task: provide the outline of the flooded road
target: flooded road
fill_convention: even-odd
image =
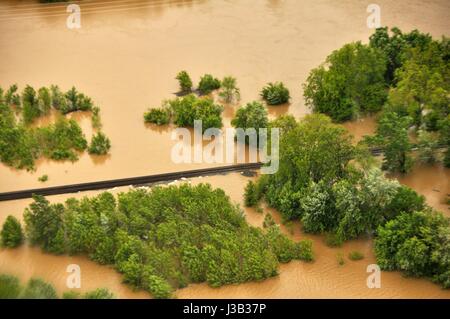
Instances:
[[[0,86],[5,87],[16,82],[21,90],[27,84],[37,87],[55,83],[66,91],[73,85],[91,97],[101,109],[103,129],[112,141],[111,155],[104,158],[92,157],[85,153],[76,163],[39,160],[36,172],[17,171],[0,164],[0,192],[43,186],[36,179],[43,174],[49,175],[48,186],[206,167],[214,164],[174,164],[170,157],[170,151],[175,142],[171,140],[171,128],[153,129],[143,123],[143,113],[147,108],[159,106],[163,99],[173,98],[178,88],[175,78],[178,71],[185,69],[190,73],[195,85],[203,73],[210,73],[220,78],[226,75],[236,76],[241,91],[242,104],[258,98],[261,88],[269,81],[283,81],[291,91],[291,105],[268,107],[271,118],[287,112],[299,118],[310,111],[304,105],[301,85],[306,79],[310,70],[320,64],[331,51],[350,41],[366,41],[372,32],[366,25],[368,1],[294,0],[256,0],[249,6],[247,1],[167,0],[144,1],[140,0],[96,1],[81,1],[81,29],[67,29],[66,24],[66,4],[39,5],[34,1],[6,1],[0,2]],[[399,27],[405,30],[417,28],[438,38],[450,29],[449,18],[450,2],[441,0],[424,3],[419,0],[394,2],[385,0],[376,2],[382,7],[382,24]],[[227,126],[237,106],[226,106],[224,122]],[[362,124],[354,128],[355,135],[359,130]]]
[[[361,239],[348,242],[341,248],[330,248],[325,245],[323,237],[308,235],[301,232],[299,223],[295,223],[288,227],[282,225],[282,230],[294,240],[309,238],[313,240],[313,247],[316,260],[312,264],[296,261],[280,265],[279,276],[260,282],[226,286],[219,288],[212,288],[205,284],[194,284],[176,291],[177,298],[450,298],[450,290],[445,290],[425,279],[405,278],[400,272],[381,272],[381,289],[367,289],[366,280],[369,275],[366,271],[367,265],[376,263],[372,250],[372,241],[368,239]],[[60,293],[66,291],[67,268],[68,264],[78,264],[81,268],[81,293],[100,287],[109,287],[119,298],[132,298],[151,297],[143,291],[134,292],[127,286],[121,283],[121,275],[111,268],[99,265],[82,256],[54,256],[42,253],[39,249],[25,245],[18,249],[0,249],[0,273],[9,273],[17,275],[24,281],[32,276],[42,278],[52,283]],[[186,181],[195,184],[207,182],[226,191],[232,200],[243,207],[242,195],[245,185],[249,178],[236,173],[191,179]],[[12,214],[21,219],[23,210],[32,200],[27,199],[0,203],[0,209],[2,213]],[[262,227],[264,215],[252,209],[245,209],[246,220],[253,226]],[[93,191],[80,194],[60,195],[48,197],[51,202],[62,202],[69,197],[91,196],[99,192]],[[359,261],[350,261],[346,255],[355,250],[362,252],[366,257]],[[270,209],[264,208],[264,212],[270,212],[277,222],[281,222],[279,214]],[[342,253],[346,260],[343,266],[338,265],[337,253]],[[113,190],[112,192],[127,191],[127,186]],[[6,214],[0,214],[0,224],[6,219]]]
[[[283,81],[290,90],[292,99],[289,105],[268,108],[271,119],[287,112],[299,118],[310,112],[303,102],[301,85],[306,79],[310,70],[320,64],[330,52],[348,42],[368,39],[372,31],[366,27],[367,5],[372,1],[258,0],[249,6],[247,1],[168,0],[142,1],[135,0],[87,1],[81,3],[82,28],[78,30],[66,29],[66,5],[39,5],[32,1],[0,1],[0,85],[4,88],[16,82],[21,90],[27,84],[37,87],[58,84],[64,91],[74,85],[82,92],[90,96],[101,109],[103,130],[112,140],[111,154],[106,157],[92,157],[84,153],[76,163],[38,160],[36,172],[17,171],[0,164],[0,192],[29,188],[58,185],[207,167],[213,164],[176,164],[171,161],[171,127],[156,128],[143,124],[143,113],[148,107],[158,107],[163,99],[174,98],[178,87],[174,78],[178,71],[187,69],[196,84],[203,73],[210,73],[221,78],[227,75],[236,77],[241,90],[242,104],[258,98],[260,89],[269,81]],[[179,298],[362,298],[366,297],[431,298],[450,298],[450,293],[423,279],[404,278],[399,272],[382,272],[382,289],[368,289],[366,285],[366,267],[375,261],[369,239],[349,242],[341,248],[329,248],[323,244],[323,238],[301,234],[299,225],[294,225],[293,239],[313,238],[316,259],[314,263],[293,262],[280,266],[280,276],[258,283],[250,283],[213,289],[204,284],[192,285],[176,292]],[[84,257],[53,256],[41,253],[38,249],[24,246],[16,250],[0,249],[0,272],[18,275],[24,281],[33,275],[52,282],[60,293],[65,291],[66,267],[73,262],[82,268],[82,292],[107,286],[120,298],[149,297],[145,292],[133,292],[128,286],[121,284],[121,275],[111,268],[98,265]],[[428,2],[403,0],[395,2],[385,0],[376,2],[382,7],[382,24],[409,30],[417,28],[438,38],[450,30],[450,2],[446,0]],[[397,178],[426,196],[429,204],[450,216],[444,197],[450,192],[449,171],[439,167],[417,167],[409,176]],[[225,190],[234,201],[242,202],[243,187],[248,179],[238,174],[192,179],[193,183],[208,182]],[[10,213],[22,219],[23,209],[30,203],[29,199],[0,203],[0,224]],[[344,124],[358,140],[376,127],[372,118]],[[367,258],[356,262],[347,259],[344,266],[337,265],[336,254],[342,252],[345,256],[352,250],[362,251]],[[248,223],[261,227],[263,215],[250,209],[245,212]],[[227,127],[238,106],[229,104],[224,111],[224,123]],[[88,137],[91,133],[89,117],[75,113]],[[52,201],[63,201],[68,197],[95,194],[99,192],[88,193],[48,197]],[[36,179],[44,173],[50,177],[44,185]]]

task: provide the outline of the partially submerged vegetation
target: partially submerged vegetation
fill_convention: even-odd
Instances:
[[[450,243],[448,220],[441,213],[435,212],[425,204],[424,198],[411,189],[385,177],[379,169],[371,167],[365,159],[365,151],[354,145],[345,129],[332,123],[328,117],[320,114],[308,115],[298,123],[285,122],[291,129],[282,131],[280,143],[280,166],[278,172],[272,175],[264,175],[255,183],[250,181],[245,190],[245,204],[253,207],[262,199],[281,212],[282,216],[285,220],[300,220],[304,231],[312,233],[327,233],[334,246],[338,246],[344,241],[368,234],[376,236],[376,247],[377,261],[382,264],[382,269],[398,269],[420,276],[430,277],[448,288],[448,274],[450,255],[449,247]],[[417,220],[416,215],[424,216],[414,224],[410,219]],[[344,259],[338,256],[338,262],[343,265]],[[391,228],[398,229],[398,234],[390,231]],[[396,227],[401,222],[403,227]]]
[[[202,184],[195,187],[185,184],[180,186],[156,187],[148,191],[143,189],[133,190],[118,195],[117,199],[107,191],[95,197],[78,200],[73,198],[67,200],[65,204],[51,204],[42,196],[35,196],[34,201],[24,213],[27,238],[32,244],[40,246],[46,252],[57,254],[86,254],[92,259],[102,264],[113,264],[118,271],[122,273],[125,282],[148,291],[156,298],[170,298],[174,289],[187,286],[190,282],[205,282],[214,287],[235,283],[260,280],[276,275],[279,262],[288,262],[293,259],[309,261],[313,260],[312,245],[311,241],[293,242],[283,235],[277,225],[272,224],[263,230],[249,226],[238,206],[233,205],[221,189],[213,189],[207,184]]]
[[[283,104],[288,102],[290,98],[290,94],[288,89],[286,88],[282,82],[277,82],[275,83],[270,83],[265,86],[262,90],[260,96],[266,101],[268,105],[278,105]]]
[[[34,169],[35,161],[42,156],[55,160],[67,160],[76,161],[80,153],[87,149],[88,143],[78,123],[74,120],[65,118],[65,114],[77,111],[94,111],[93,126],[97,128],[101,127],[98,107],[93,106],[92,100],[74,88],[63,94],[57,86],[51,86],[50,89],[43,87],[37,91],[30,86],[26,86],[21,95],[17,93],[17,85],[13,85],[4,93],[0,88],[0,160],[7,165],[20,169]],[[52,107],[58,114],[56,122],[45,126],[37,126],[32,125],[36,119],[42,116],[49,115]],[[102,142],[108,139],[100,131],[92,142],[96,146],[99,142],[99,134],[103,137]],[[107,152],[110,146],[109,139],[107,143],[103,143],[102,151]]]
[[[57,299],[58,297],[56,290],[52,285],[38,278],[31,278],[25,286],[21,286],[19,279],[13,276],[4,274],[0,274],[0,299]],[[107,288],[100,288],[99,289],[86,293],[82,295],[73,291],[65,292],[62,297],[64,299],[76,299],[80,298],[87,299],[111,299],[115,297]]]
[[[206,97],[198,97],[193,94],[190,94],[183,97],[170,100],[164,101],[162,108],[152,109],[144,114],[144,119],[146,122],[161,125],[169,123],[171,119],[178,127],[194,127],[194,121],[201,120],[203,130],[210,128],[222,128],[222,119],[221,114],[223,110],[222,106],[214,103],[213,99]]]
[[[409,138],[409,132],[412,128],[419,136],[419,142],[415,145],[418,149],[418,157],[420,161],[429,163],[442,160],[445,166],[450,167],[450,62],[449,39],[433,40],[431,36],[415,30],[409,33],[403,33],[397,28],[388,29],[384,27],[378,29],[370,38],[370,43],[366,45],[359,42],[346,45],[329,56],[324,64],[313,70],[304,86],[304,94],[307,105],[311,106],[313,111],[327,114],[336,122],[346,121],[362,115],[381,111],[376,135],[363,141],[372,147],[381,147],[385,152],[383,168],[395,172],[406,173],[412,165],[413,159],[411,153],[413,146]]]

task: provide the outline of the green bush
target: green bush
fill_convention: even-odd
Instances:
[[[83,296],[84,299],[115,299],[114,294],[107,289],[105,288],[99,288],[95,290],[90,292],[85,293]]]
[[[202,76],[198,85],[198,90],[199,90],[201,94],[208,94],[215,90],[220,88],[221,87],[221,83],[219,79],[215,78],[212,75],[208,74],[204,74],[206,75]]]
[[[46,174],[43,175],[38,178],[38,181],[43,182],[49,181],[48,180],[48,175]]]
[[[237,88],[236,80],[234,77],[229,76],[225,77],[224,77],[221,83],[221,92],[220,90],[219,95],[226,103],[230,103],[234,101],[233,100],[239,101],[240,99],[240,91],[238,87]]]
[[[237,111],[234,119],[232,119],[231,123],[233,127],[238,128],[245,130],[252,128],[254,128],[257,136],[257,141],[259,138],[259,130],[263,128],[268,128],[268,118],[267,111],[261,103],[255,101],[250,103],[243,107],[240,107]],[[246,137],[245,142],[249,143],[250,138]]]
[[[6,219],[3,225],[2,229],[0,233],[1,241],[1,246],[9,248],[13,248],[18,246],[22,243],[24,238],[22,228],[20,222],[13,215],[9,215]]]
[[[19,297],[21,289],[19,279],[13,276],[8,275],[0,274],[0,299],[15,299]]]
[[[178,98],[174,100],[168,101],[168,103],[174,116],[174,122],[177,126],[184,127],[194,127],[194,120],[201,120],[203,131],[209,128],[222,128],[222,121],[221,114],[223,110],[222,106],[215,104],[213,100],[209,98],[197,98],[195,95],[191,94],[182,98]]]
[[[364,254],[360,253],[362,252],[356,251],[352,251],[351,253],[350,251],[348,258],[351,260],[355,261],[364,259]]]
[[[171,297],[172,295],[172,288],[168,282],[162,278],[158,276],[154,275],[150,275],[145,278],[145,283],[148,290],[153,296],[154,298],[159,299],[167,299]]]
[[[66,291],[68,292],[64,292],[62,296],[62,299],[79,299],[80,297],[80,293],[75,291]]]
[[[312,246],[312,241],[310,240],[300,240],[297,244],[299,247],[299,254],[298,258],[301,260],[306,261],[312,261],[314,260],[314,256]]]
[[[111,145],[109,138],[107,138],[105,134],[101,132],[97,132],[92,138],[91,144],[89,146],[88,150],[89,154],[102,155],[106,155],[110,149]]]
[[[59,109],[63,114],[65,114],[76,111],[88,111],[92,109],[93,103],[90,97],[86,96],[82,93],[78,92],[74,86],[70,90],[65,93],[66,102],[61,105]]]
[[[256,186],[254,182],[253,181],[249,181],[246,186],[244,192],[245,206],[250,207],[251,207],[255,206],[258,202],[259,200]]]
[[[31,278],[28,282],[25,288],[20,297],[23,299],[57,299],[57,295],[55,289],[51,284],[47,283],[40,279],[35,279]]]
[[[269,213],[266,213],[264,218],[263,225],[264,228],[269,228],[274,225],[276,224],[274,218],[273,220],[273,216]]]
[[[189,75],[186,71],[181,71],[177,74],[176,78],[179,82],[180,92],[183,93],[190,93],[192,90],[192,81]]]
[[[290,98],[290,94],[288,89],[286,88],[282,82],[278,82],[274,83],[270,83],[263,88],[261,92],[261,97],[270,105],[276,105],[283,104],[288,102]]]
[[[151,109],[147,112],[144,115],[144,119],[146,123],[153,123],[159,125],[164,125],[169,124],[171,116],[170,111],[170,109],[166,107],[161,107],[163,108],[155,108]]]

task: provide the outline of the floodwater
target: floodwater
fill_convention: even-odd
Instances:
[[[288,227],[282,225],[282,230],[294,240],[309,238],[313,240],[313,247],[316,260],[312,263],[296,261],[281,265],[279,276],[259,282],[254,282],[217,288],[212,288],[205,284],[194,284],[176,291],[177,298],[450,298],[450,291],[445,290],[425,279],[405,278],[400,272],[381,272],[381,289],[369,289],[366,284],[367,277],[371,274],[366,272],[367,266],[376,262],[372,250],[372,242],[369,238],[351,241],[339,248],[330,248],[325,245],[322,236],[305,235],[297,222]],[[24,281],[31,277],[40,277],[52,283],[60,293],[66,291],[67,268],[68,264],[78,264],[81,268],[81,293],[100,287],[110,288],[119,298],[143,298],[151,296],[142,291],[135,292],[121,282],[121,276],[110,267],[99,265],[82,256],[54,256],[42,253],[39,249],[24,245],[18,249],[0,249],[0,273],[9,273],[17,275]],[[208,182],[225,190],[232,200],[243,207],[242,192],[249,178],[237,173],[190,179],[184,182],[195,184]],[[22,218],[23,209],[30,203],[30,199],[0,202],[0,211]],[[264,215],[246,207],[245,215],[248,222],[253,226],[262,227]],[[92,196],[99,191],[48,197],[53,202],[61,202],[70,197]],[[366,257],[359,261],[350,261],[347,257],[350,251],[361,251]],[[281,222],[280,216],[273,210],[264,208],[264,213],[268,212],[272,214],[277,222]],[[342,253],[347,262],[342,266],[338,265],[337,253]],[[115,193],[127,190],[127,186],[111,191]],[[0,214],[0,224],[6,219],[6,214]]]
[[[143,175],[212,166],[217,164],[174,164],[170,156],[175,141],[171,140],[172,127],[155,129],[143,123],[143,114],[147,108],[159,106],[162,100],[174,97],[179,85],[174,78],[178,71],[187,69],[196,84],[203,73],[210,73],[220,78],[226,75],[236,76],[241,91],[243,104],[258,98],[261,88],[269,81],[283,81],[291,91],[292,99],[290,105],[268,107],[271,118],[288,112],[299,118],[310,111],[303,102],[301,84],[305,81],[310,70],[320,64],[331,51],[351,41],[367,40],[372,31],[366,25],[368,1],[296,0],[254,0],[250,6],[246,0],[220,1],[196,0],[137,0],[99,1],[85,0],[81,2],[81,29],[66,28],[66,4],[54,4],[42,5],[30,0],[0,2],[0,86],[6,87],[15,82],[22,89],[27,83],[35,87],[57,84],[66,91],[73,85],[90,96],[101,109],[103,130],[112,140],[111,154],[106,157],[92,157],[85,152],[76,163],[39,160],[36,172],[17,171],[0,164],[0,192],[43,186],[37,179],[44,174],[50,176],[46,186]],[[382,24],[391,26],[396,25],[405,30],[417,28],[439,38],[450,29],[450,2],[445,0],[423,1],[384,1],[376,2],[382,7]],[[224,112],[224,123],[227,127],[237,105],[227,105]],[[83,128],[91,126],[87,120]]]
[[[143,123],[143,113],[147,108],[159,106],[163,99],[173,98],[178,88],[174,78],[178,71],[187,69],[196,84],[203,73],[210,73],[220,78],[227,75],[235,76],[241,89],[242,103],[258,99],[261,88],[269,81],[283,81],[291,91],[291,104],[268,108],[270,118],[289,112],[298,118],[310,112],[303,102],[301,84],[305,81],[310,70],[320,64],[331,51],[351,41],[366,41],[372,31],[366,27],[367,6],[372,1],[286,0],[247,1],[169,0],[141,1],[137,0],[99,1],[84,0],[80,3],[82,28],[77,30],[66,29],[66,4],[39,5],[34,1],[1,1],[0,6],[0,86],[5,87],[16,82],[21,90],[27,84],[37,87],[56,83],[65,91],[73,85],[92,98],[101,109],[103,130],[112,140],[111,155],[104,157],[92,157],[84,153],[76,163],[38,160],[36,172],[17,171],[0,164],[0,191],[6,191],[183,170],[210,166],[215,164],[174,164],[170,156],[175,141],[170,140],[173,127],[156,128]],[[278,298],[353,297],[450,298],[449,293],[426,280],[405,278],[398,272],[382,272],[382,289],[367,289],[366,284],[366,265],[375,262],[369,239],[353,241],[338,249],[326,248],[321,237],[312,237],[317,260],[311,264],[295,262],[280,266],[280,276],[258,283],[251,283],[214,289],[203,284],[190,286],[177,292],[179,298],[243,298],[247,297]],[[0,272],[17,274],[24,281],[31,276],[39,276],[53,283],[60,293],[65,290],[66,266],[74,262],[82,267],[82,291],[106,286],[123,298],[148,297],[146,293],[133,291],[121,283],[121,276],[109,267],[97,265],[83,257],[53,256],[41,253],[38,249],[25,246],[16,250],[0,250]],[[377,1],[382,10],[382,24],[409,30],[417,28],[438,38],[450,30],[450,2],[446,0],[424,2],[419,0],[384,1]],[[397,178],[426,196],[429,204],[449,215],[445,199],[449,189],[449,171],[440,167],[418,167],[410,175]],[[206,181],[224,189],[234,201],[241,202],[246,179],[238,174],[193,179],[193,183]],[[0,223],[10,214],[20,217],[31,200],[0,202]],[[373,118],[344,124],[357,140],[374,130]],[[347,261],[344,266],[337,266],[336,253],[343,252],[346,256],[350,250],[359,250],[367,256],[363,261]],[[248,222],[261,227],[263,215],[246,209]],[[85,114],[75,114],[89,138],[91,132],[89,117]],[[227,128],[238,105],[226,105],[224,112],[224,124]],[[294,239],[307,237],[294,225]],[[62,201],[72,194],[49,197],[53,201]],[[42,185],[37,179],[45,173],[50,180]],[[97,192],[73,195],[78,197]]]

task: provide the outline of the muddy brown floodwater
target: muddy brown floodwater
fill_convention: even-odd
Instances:
[[[348,242],[339,248],[330,248],[325,245],[323,237],[307,235],[301,232],[299,223],[295,223],[289,228],[282,226],[282,230],[294,240],[309,238],[313,240],[313,247],[316,260],[312,264],[296,261],[281,265],[279,276],[259,282],[254,282],[217,288],[212,288],[205,284],[193,284],[176,292],[177,298],[450,298],[450,290],[445,290],[425,279],[404,278],[400,272],[381,272],[381,289],[369,289],[365,283],[369,274],[366,270],[367,266],[376,262],[372,251],[372,241],[368,239],[361,239]],[[66,269],[69,264],[78,264],[81,268],[81,293],[103,286],[111,289],[119,298],[140,298],[151,297],[143,291],[135,292],[121,282],[121,276],[110,267],[101,266],[81,256],[54,256],[42,253],[39,249],[24,245],[18,249],[0,249],[0,273],[9,273],[17,275],[24,281],[33,276],[42,278],[54,284],[59,293],[67,291],[66,284],[67,275]],[[186,181],[194,185],[200,183],[210,183],[225,190],[232,200],[243,207],[242,196],[245,185],[249,178],[237,173],[190,179]],[[27,199],[0,203],[0,211],[12,214],[21,219],[23,210],[32,200]],[[245,209],[246,220],[253,226],[262,227],[264,215],[252,209]],[[97,191],[81,193],[48,197],[53,202],[62,202],[69,197],[90,196],[99,193]],[[350,261],[347,257],[348,253],[355,250],[362,252],[366,257],[359,261]],[[337,253],[342,253],[346,259],[344,266],[338,266]],[[264,211],[272,214],[277,222],[281,222],[279,214],[265,207]],[[127,190],[127,186],[111,191],[115,193]],[[6,219],[6,214],[0,214],[0,224]]]
[[[259,98],[259,91],[268,81],[283,81],[290,88],[292,99],[289,105],[268,108],[271,118],[288,112],[299,118],[310,112],[303,102],[301,84],[305,81],[310,70],[320,64],[331,51],[350,41],[366,41],[372,32],[366,26],[367,6],[372,1],[292,0],[254,0],[250,6],[246,0],[220,1],[195,0],[113,1],[81,1],[82,29],[70,30],[66,28],[66,4],[39,5],[34,1],[6,1],[0,2],[0,86],[6,87],[15,82],[22,88],[27,84],[37,87],[56,83],[65,91],[73,85],[91,97],[101,109],[103,130],[112,140],[111,156],[105,157],[92,157],[84,153],[76,163],[38,160],[36,172],[17,171],[0,164],[0,192],[43,186],[36,178],[46,173],[49,177],[48,186],[206,167],[213,164],[174,164],[170,158],[170,151],[175,142],[171,140],[171,127],[156,129],[143,123],[143,112],[149,107],[159,106],[162,100],[173,97],[178,88],[174,78],[178,71],[187,69],[196,84],[201,74],[210,73],[220,77],[234,75],[242,92],[242,104]],[[311,264],[295,262],[280,266],[280,276],[258,283],[250,283],[213,289],[203,284],[190,286],[177,292],[179,297],[236,298],[254,297],[271,298],[293,297],[425,297],[450,298],[449,293],[426,280],[404,278],[401,274],[382,272],[382,289],[367,289],[366,284],[366,265],[374,262],[370,239],[349,242],[340,249],[327,248],[321,238],[302,235],[297,224],[293,235],[294,239],[312,237],[317,260]],[[111,268],[98,265],[82,257],[53,256],[41,253],[38,249],[25,246],[16,250],[0,250],[0,272],[10,272],[25,280],[32,276],[39,276],[53,283],[60,293],[65,290],[66,266],[72,262],[82,266],[82,291],[106,286],[123,298],[148,297],[146,293],[133,291],[121,283],[121,277]],[[409,30],[417,28],[438,38],[450,30],[450,4],[448,0],[423,1],[419,0],[378,1],[382,11],[382,24]],[[397,178],[426,196],[430,205],[449,214],[444,201],[449,189],[449,171],[439,167],[418,167],[409,176]],[[224,189],[234,201],[241,202],[243,188],[247,179],[237,174],[192,180],[192,182],[206,181]],[[31,200],[0,202],[0,223],[10,214],[20,217]],[[371,118],[345,124],[357,140],[375,129]],[[341,251],[346,255],[350,250],[361,250],[367,257],[357,262],[348,261],[341,267],[337,265],[336,254]],[[247,209],[247,220],[254,225],[261,226],[263,215]],[[91,134],[89,117],[84,114],[75,114],[87,135]],[[224,125],[228,126],[238,105],[227,105],[224,112]],[[51,201],[63,201],[68,195],[52,196]],[[69,196],[83,196],[97,192],[88,192]]]

